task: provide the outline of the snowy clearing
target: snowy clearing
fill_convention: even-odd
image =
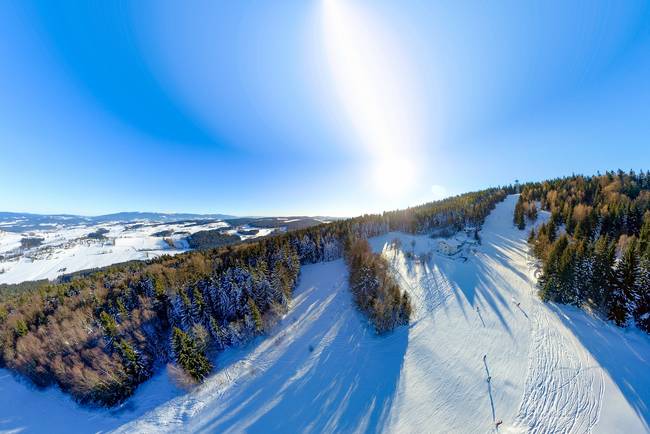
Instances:
[[[512,225],[512,213],[517,197],[511,195],[488,216],[481,232],[482,245],[474,244],[470,237],[459,238],[451,255],[439,251],[439,239],[391,233],[370,240],[374,249],[384,253],[401,285],[413,296],[414,312],[410,326],[378,338],[354,308],[347,287],[346,269],[342,260],[305,266],[289,313],[268,337],[259,338],[244,348],[226,350],[216,360],[217,372],[189,394],[175,388],[164,371],[142,386],[122,407],[110,411],[79,408],[58,390],[37,391],[0,370],[0,431],[13,432],[254,432],[393,432],[400,433],[433,432],[476,433],[484,432],[625,433],[650,432],[650,337],[634,329],[620,329],[575,308],[542,303],[535,294],[534,268],[526,252],[526,231],[519,231]],[[393,239],[401,238],[402,249],[394,249]],[[549,217],[540,212],[540,220]]]

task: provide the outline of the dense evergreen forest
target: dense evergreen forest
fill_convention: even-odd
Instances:
[[[378,333],[383,333],[393,330],[396,326],[408,324],[412,308],[408,293],[401,290],[389,270],[389,263],[381,254],[373,253],[367,239],[358,239],[351,243],[346,250],[345,254],[349,269],[349,283],[355,302],[359,309],[367,315]]]
[[[585,307],[599,312],[620,326],[634,323],[643,330],[650,333],[650,174],[618,171],[590,177],[575,176],[523,186],[514,217],[515,223],[522,229],[525,225],[525,219],[536,216],[535,202],[539,202],[542,209],[552,212],[550,220],[531,233],[529,239],[535,256],[541,260],[540,295],[542,299]]]
[[[237,235],[225,233],[219,229],[207,230],[199,231],[187,237],[188,244],[191,249],[198,250],[212,249],[239,242],[242,239]]]
[[[148,262],[130,262],[91,272],[78,273],[64,281],[42,285],[23,285],[20,290],[4,289],[0,303],[0,364],[21,374],[39,386],[57,385],[81,403],[111,406],[125,399],[158,368],[169,362],[175,363],[189,379],[200,381],[213,370],[214,354],[229,346],[241,344],[266,331],[286,312],[299,277],[301,265],[341,258],[345,250],[351,252],[349,261],[357,261],[361,269],[379,279],[382,285],[373,287],[369,297],[357,299],[361,310],[370,316],[379,332],[408,321],[409,301],[389,277],[386,266],[358,241],[394,230],[423,233],[438,227],[462,228],[467,225],[478,226],[497,202],[505,199],[506,189],[490,189],[458,196],[412,208],[343,220],[211,250],[189,252],[172,257],[164,256]],[[354,294],[367,290],[353,277]]]

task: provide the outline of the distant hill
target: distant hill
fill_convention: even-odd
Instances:
[[[68,226],[82,224],[93,224],[118,221],[125,222],[129,222],[143,220],[157,222],[165,222],[189,220],[222,220],[234,218],[234,216],[223,214],[205,214],[138,212],[124,212],[95,216],[83,216],[68,214],[39,214],[7,212],[0,212],[0,229],[11,232],[22,232],[32,230],[43,229],[49,226],[59,225]]]

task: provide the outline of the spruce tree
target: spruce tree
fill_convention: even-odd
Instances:
[[[25,336],[29,331],[29,329],[25,321],[21,318],[22,319],[17,320],[14,328],[14,333],[17,338],[20,337]]]
[[[100,312],[100,322],[105,332],[108,337],[112,338],[116,337],[118,333],[117,330],[117,326],[115,321],[113,317],[105,311]]]
[[[632,238],[621,257],[616,264],[615,270],[616,280],[616,287],[611,295],[609,310],[609,318],[621,326],[627,324],[631,312],[635,310],[636,286],[638,269],[637,242],[635,238]]]
[[[567,272],[566,256],[563,260],[564,252],[568,245],[568,237],[562,236],[555,242],[551,246],[547,261],[545,263],[542,271],[540,295],[543,301],[562,301],[564,294],[563,295],[564,284],[563,280],[566,276]]]
[[[527,241],[531,244],[534,243],[536,236],[534,227],[532,228]]]
[[[557,236],[557,226],[555,218],[551,218],[547,226],[547,235],[549,243],[553,243],[556,240]]]
[[[567,245],[560,257],[557,273],[558,273],[558,280],[557,297],[556,301],[566,304],[578,304],[578,289],[576,288],[575,277],[574,279],[576,261],[575,248],[573,244],[569,244],[567,240]],[[567,238],[564,235],[562,239]]]
[[[125,339],[121,339],[117,347],[118,351],[121,356],[127,372],[133,383],[136,384],[145,379],[150,374],[140,353]]]
[[[255,324],[255,329],[258,333],[262,331],[263,329],[263,324],[262,317],[258,308],[255,302],[252,298],[248,297],[248,305]]]
[[[200,321],[205,312],[206,305],[205,304],[203,294],[197,284],[192,291],[192,301],[191,306],[192,316],[195,322]]]
[[[198,348],[196,343],[193,338],[175,326],[172,333],[172,348],[177,362],[195,381],[201,381],[209,374],[213,367],[203,352]]]
[[[647,251],[650,246],[650,210],[644,214],[643,220],[643,224],[640,231],[639,236],[639,252],[642,254]]]
[[[574,255],[573,286],[575,297],[574,303],[580,307],[585,302],[589,295],[589,288],[593,273],[593,258],[590,245],[591,244],[583,239],[577,242]]]
[[[522,196],[519,196],[519,199],[515,206],[514,215],[514,219],[513,217],[514,224],[519,228],[517,229],[523,230],[525,227],[524,210]]]
[[[650,244],[646,248],[647,251],[639,258],[639,268],[637,276],[636,289],[637,298],[634,313],[635,322],[639,328],[647,332],[650,332]]]
[[[594,260],[592,277],[588,289],[587,301],[593,308],[600,309],[604,308],[606,298],[613,289],[615,280],[613,267],[615,260],[615,245],[605,236],[600,236],[596,242],[594,249]]]

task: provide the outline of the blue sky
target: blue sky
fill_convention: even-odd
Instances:
[[[614,169],[650,169],[650,2],[549,1],[458,2],[321,0],[312,2],[290,1],[230,1],[46,2],[6,1],[0,7],[0,210],[94,214],[126,210],[229,213],[244,215],[350,215],[413,205],[447,195],[511,182]]]

